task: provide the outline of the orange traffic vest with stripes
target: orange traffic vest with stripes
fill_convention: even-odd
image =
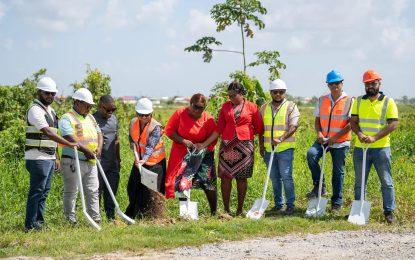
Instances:
[[[334,136],[342,130],[350,121],[349,117],[349,113],[351,106],[352,102],[352,98],[348,96],[344,96],[338,100],[333,104],[329,94],[324,96],[320,97],[319,103],[320,105],[319,109],[320,115],[319,114],[322,131],[323,136],[328,138]],[[334,143],[340,143],[351,140],[351,131],[348,132],[339,137]]]
[[[156,126],[161,126],[161,124],[152,118],[150,122],[145,126],[142,132],[140,132],[140,123],[137,117],[132,120],[130,128],[130,135],[140,155],[142,155],[145,153],[146,147],[148,140],[149,134],[153,131]],[[162,137],[154,148],[153,152],[145,163],[147,165],[151,166],[157,164],[165,158],[165,153],[164,142]]]

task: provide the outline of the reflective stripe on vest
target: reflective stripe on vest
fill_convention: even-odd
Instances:
[[[98,134],[96,128],[97,128],[97,124],[95,120],[92,115],[88,114],[85,118],[78,116],[72,111],[71,111],[62,116],[70,119],[71,125],[74,130],[74,135],[77,142],[85,146],[90,150],[94,152],[98,149]],[[88,160],[91,162],[95,162],[95,160]],[[83,152],[78,151],[79,154]]]
[[[284,132],[288,131],[289,125],[288,126],[290,112],[293,109],[287,109],[293,107],[293,103],[290,101],[285,101],[280,107],[277,112],[273,115],[272,107],[271,103],[265,105],[265,109],[262,111],[262,116],[264,120],[264,135],[263,133],[264,141],[264,145],[267,152],[272,152],[272,139],[278,138],[284,134]],[[275,148],[278,153],[291,148],[295,148],[295,133],[292,136],[286,139]]]
[[[156,126],[161,126],[161,124],[152,118],[150,122],[145,126],[142,132],[140,132],[140,123],[137,117],[132,120],[130,127],[130,135],[133,141],[137,148],[137,150],[141,156],[145,154],[145,152],[149,136]],[[153,149],[153,151],[145,163],[147,165],[151,166],[156,164],[165,159],[165,151],[164,142],[161,137],[157,144]]]
[[[380,130],[386,126],[386,117],[387,107],[389,102],[389,98],[385,97],[382,101],[383,102],[380,117],[376,118],[372,118],[369,116],[373,116],[375,117],[377,115],[368,115],[365,117],[361,117],[360,115],[360,111],[361,101],[362,97],[358,97],[357,102],[357,109],[359,117],[359,125],[362,131],[365,135],[373,136],[377,134]]]
[[[329,94],[324,96],[320,97],[319,102],[319,113],[320,123],[322,130],[322,134],[326,137],[331,137],[336,135],[346,127],[349,122],[349,113],[352,102],[352,98],[345,96],[338,100],[333,104]],[[336,143],[340,143],[351,140],[351,130],[341,136],[336,140]]]
[[[46,134],[39,130],[34,126],[29,124],[28,117],[26,114],[26,120],[27,124],[25,133],[26,137],[25,146],[25,150],[36,149],[42,152],[46,153],[50,155],[54,155],[57,147],[57,143],[49,138]],[[38,106],[43,110],[45,118],[50,130],[56,133],[58,132],[57,125],[58,120],[56,115],[53,110],[51,116],[46,108],[40,101],[36,99],[26,112],[28,113],[30,109],[34,106]]]

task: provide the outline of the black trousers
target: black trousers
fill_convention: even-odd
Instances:
[[[151,197],[151,190],[141,183],[141,176],[139,171],[137,167],[133,164],[130,175],[127,187],[127,191],[129,199],[129,204],[127,207],[125,214],[131,218],[143,217],[149,209]],[[163,195],[165,191],[165,182],[166,164],[166,160],[164,159],[153,166],[143,165],[146,169],[158,174],[158,187],[160,187],[160,191]]]
[[[100,201],[101,203],[101,198],[103,198],[104,208],[107,218],[107,219],[112,220],[115,218],[115,205],[109,193],[101,174],[99,174],[99,195]],[[120,170],[118,164],[106,165],[102,162],[102,166],[104,170],[106,177],[115,196],[116,196],[119,184],[120,176]]]

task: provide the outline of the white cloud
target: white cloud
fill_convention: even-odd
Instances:
[[[7,39],[2,39],[0,42],[0,47],[1,49],[10,50],[13,48],[14,44],[13,40],[9,38],[5,38]]]
[[[30,40],[26,42],[26,46],[31,49],[35,51],[37,51],[43,49],[48,49],[52,47],[53,45],[51,41],[45,38],[40,38],[42,39],[34,40]]]
[[[6,8],[4,4],[1,2],[0,3],[0,20],[5,14]]]
[[[25,0],[19,0],[17,1],[11,2],[19,14],[30,23],[37,25],[46,30],[62,32],[74,27],[83,27],[91,16],[94,9],[98,6],[99,2],[98,0],[74,0],[70,1],[64,0],[41,0],[37,1]]]
[[[383,28],[382,33],[381,41],[383,45],[392,50],[392,52],[396,58],[400,58],[405,59],[412,56],[415,52],[415,35],[413,30],[409,28],[396,26],[396,27]]]
[[[364,51],[360,49],[356,49],[353,53],[353,57],[358,60],[361,61],[365,61],[367,59],[367,55],[366,55],[365,51]]]
[[[124,8],[124,2],[119,0],[109,0],[107,4],[104,20],[106,25],[112,28],[119,28],[124,27],[129,24],[127,14]]]
[[[142,23],[147,22],[151,22],[156,21],[164,23],[168,20],[173,13],[178,0],[151,0],[150,2],[141,6],[136,15],[136,18],[138,22]]]
[[[194,9],[191,9],[189,13],[189,18],[187,22],[188,29],[191,34],[198,33],[213,33],[215,32],[215,28],[216,26],[214,22],[211,18],[209,14],[206,14],[198,10]]]

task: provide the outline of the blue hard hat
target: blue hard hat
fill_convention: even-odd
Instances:
[[[335,70],[333,70],[331,71],[327,74],[326,81],[326,83],[330,83],[342,81],[344,80],[342,75],[340,74],[341,73]]]

